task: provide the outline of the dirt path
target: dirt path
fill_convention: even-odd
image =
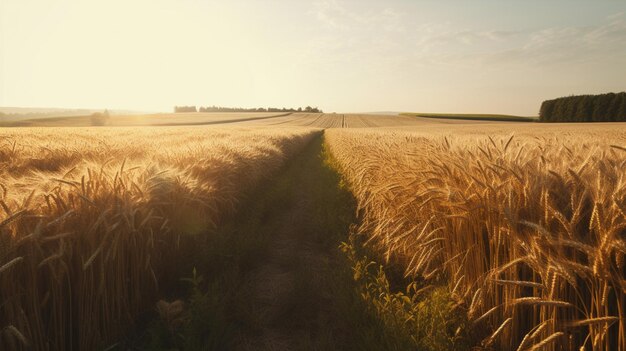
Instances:
[[[350,282],[338,283],[337,279],[349,280],[350,276],[341,274],[345,262],[338,249],[342,233],[346,233],[354,212],[352,199],[348,193],[340,188],[338,176],[325,165],[321,141],[316,141],[286,172],[280,193],[283,211],[273,213],[264,224],[264,228],[275,228],[271,233],[265,233],[267,248],[264,255],[258,260],[258,265],[246,275],[242,289],[248,292],[247,303],[248,328],[243,328],[237,338],[236,350],[288,350],[321,349],[337,344],[349,331],[336,298],[342,295],[335,293],[338,287]],[[347,301],[338,301],[344,306]]]
[[[324,306],[329,306],[331,298],[323,287],[331,271],[328,266],[333,259],[334,253],[320,245],[306,230],[308,217],[313,202],[308,198],[305,191],[299,191],[297,203],[292,209],[274,220],[280,223],[280,228],[271,239],[267,255],[261,265],[248,276],[249,284],[247,288],[251,293],[251,302],[255,310],[257,328],[255,332],[241,335],[240,348],[246,350],[295,350],[303,340],[314,338],[315,331],[310,329],[310,321],[329,320],[329,313]],[[305,282],[303,277],[309,277]]]
[[[131,345],[120,349],[154,350],[317,350],[387,350],[388,333],[384,324],[361,297],[353,277],[352,267],[338,246],[347,239],[350,227],[355,221],[355,200],[349,191],[341,185],[340,177],[330,164],[320,136],[287,164],[285,170],[262,186],[240,210],[237,216],[206,236],[189,241],[185,251],[189,253],[177,266],[176,272],[198,272],[199,278],[185,279],[184,290],[173,291],[167,301],[184,298],[186,307],[185,322],[173,332],[169,325],[155,320],[149,327],[121,345]],[[182,298],[190,285],[191,293]]]

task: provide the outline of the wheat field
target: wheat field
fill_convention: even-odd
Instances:
[[[239,204],[278,173],[286,161],[299,154],[322,130],[305,126],[326,127],[324,142],[357,202],[357,232],[383,261],[385,270],[402,274],[417,292],[443,286],[455,302],[453,310],[468,321],[466,328],[474,346],[484,350],[626,350],[626,263],[626,174],[626,131],[609,124],[587,126],[523,124],[410,122],[403,118],[327,114],[303,116],[297,115],[243,122],[230,126],[195,127],[17,128],[0,130],[0,296],[0,347],[8,349],[66,350],[101,349],[125,336],[143,312],[152,310],[168,284],[179,284],[178,257],[189,254],[186,245],[238,214]],[[388,286],[382,296],[407,303]],[[417,309],[424,302],[410,299]]]
[[[477,333],[483,349],[510,350],[626,350],[626,262],[626,130],[612,126],[533,126],[512,128],[494,124],[405,130],[328,130],[325,137],[331,151],[357,200],[361,221],[358,230],[389,266],[423,285],[444,284],[469,318],[471,330]]]
[[[302,128],[280,129],[174,127],[166,128],[146,127],[141,129],[119,128],[58,128],[0,129],[0,297],[0,345],[2,349],[71,350],[98,350],[125,333],[139,312],[154,307],[161,279],[180,242],[183,237],[206,232],[234,213],[247,193],[279,170],[285,161],[310,141],[320,130]]]
[[[287,113],[268,113],[246,112],[236,113],[197,112],[180,114],[172,113],[165,113],[118,115],[102,119],[98,122],[93,115],[63,116],[36,118],[29,118],[12,121],[4,121],[0,120],[0,127],[64,127],[73,126],[77,127],[106,126],[126,127],[139,126],[172,126],[195,125],[207,125],[237,123],[244,121],[253,121],[281,117],[289,114]]]

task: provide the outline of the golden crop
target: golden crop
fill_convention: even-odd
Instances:
[[[353,114],[303,113],[296,113],[283,116],[240,122],[244,125],[263,126],[284,126],[326,128],[357,128],[380,127],[398,127],[423,126],[424,122],[413,117],[405,116],[381,115]],[[430,123],[438,123],[436,122],[427,121]]]
[[[173,255],[182,235],[199,233],[215,227],[221,219],[233,213],[245,193],[277,171],[288,157],[297,152],[318,132],[312,129],[262,129],[183,127],[175,128],[147,128],[140,129],[108,128],[5,129],[0,131],[0,311],[0,349],[17,349],[29,347],[38,350],[95,350],[103,347],[105,342],[121,335],[139,313],[154,306],[159,279]]]
[[[444,282],[464,306],[476,331],[485,330],[483,347],[505,350],[554,349],[626,350],[626,174],[626,130],[608,126],[521,126],[514,135],[504,127],[484,124],[464,127],[424,128],[412,132],[399,130],[327,130],[326,139],[357,200],[362,219],[360,232],[368,236],[370,244],[394,266],[404,271],[406,275],[425,283]]]

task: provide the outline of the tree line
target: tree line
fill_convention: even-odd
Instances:
[[[563,97],[543,102],[540,109],[540,121],[545,122],[597,122],[626,121],[626,91],[619,93],[611,93],[596,95],[586,95]]]
[[[287,108],[283,107],[281,108],[271,107],[263,108],[265,107],[253,108],[238,108],[224,107],[212,106],[208,107],[184,106],[174,106],[174,113],[191,112],[297,112],[318,113],[322,113],[323,111],[316,107],[307,106],[304,108],[300,107],[296,108]]]

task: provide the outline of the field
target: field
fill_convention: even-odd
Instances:
[[[626,283],[625,272],[626,180],[622,171],[626,162],[626,131],[607,127],[520,129],[515,133],[505,127],[493,127],[489,131],[471,126],[457,129],[442,128],[419,132],[387,131],[327,131],[326,139],[357,199],[362,218],[359,229],[388,265],[420,283],[422,288],[444,281],[454,300],[459,301],[471,324],[480,330],[488,330],[481,345],[506,350],[523,350],[534,345],[548,345],[557,349],[589,348],[595,350],[622,349],[626,343],[624,316]]]
[[[462,114],[440,113],[403,113],[400,115],[428,118],[448,119],[467,120],[499,121],[506,121],[525,122],[529,122],[538,121],[538,117],[530,117],[509,115],[487,114]]]
[[[0,128],[0,337],[0,349],[74,350],[95,349],[226,349],[519,350],[626,350],[626,213],[626,131],[621,124],[552,124],[357,114],[185,114],[111,116],[107,127],[88,127],[88,116],[30,121],[32,127]]]
[[[283,126],[301,126],[323,128],[355,128],[378,127],[392,127],[415,126],[421,125],[421,123],[413,118],[409,117],[388,115],[347,114],[302,114],[298,113],[287,116],[259,121],[246,122],[252,125]]]
[[[181,113],[177,114],[171,113],[161,113],[157,114],[145,114],[113,115],[105,120],[102,124],[109,126],[165,126],[198,125],[223,124],[253,120],[257,120],[288,115],[288,113]],[[41,118],[28,119],[10,122],[0,122],[0,127],[66,127],[70,126],[75,127],[85,127],[94,125],[96,123],[91,115],[84,115],[80,116],[65,116]]]
[[[142,129],[106,128],[4,129],[0,130],[0,206],[0,289],[3,300],[0,310],[1,349],[17,349],[24,345],[39,350],[93,350],[101,347],[104,340],[119,337],[141,311],[154,306],[158,285],[163,285],[183,239],[212,229],[234,213],[245,194],[279,170],[284,161],[305,146],[318,131],[310,129],[289,129],[255,130],[247,129],[149,128]]]
[[[151,126],[218,125],[235,123],[239,125],[259,127],[260,126],[292,127],[339,128],[390,127],[406,127],[415,126],[420,127],[426,124],[469,123],[477,123],[481,121],[464,121],[440,119],[429,119],[405,115],[338,114],[318,113],[179,113],[175,114],[151,114],[113,115],[105,121],[106,126]],[[0,127],[88,127],[94,124],[93,119],[90,115],[80,116],[52,117],[0,123]]]

